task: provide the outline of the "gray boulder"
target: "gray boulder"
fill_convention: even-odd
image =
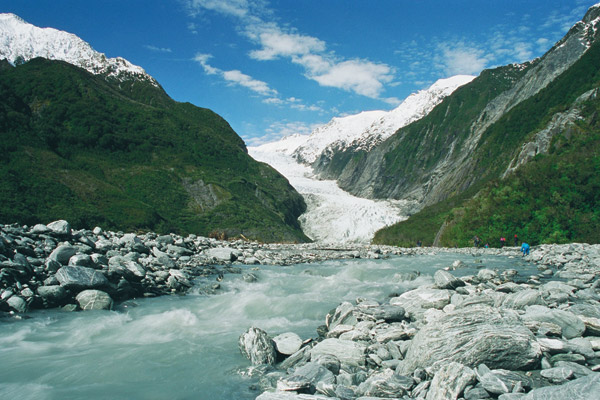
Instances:
[[[506,308],[519,309],[523,309],[528,306],[533,305],[540,305],[544,303],[540,294],[539,290],[529,289],[525,289],[507,295],[502,302],[502,306]]]
[[[443,270],[437,270],[434,275],[434,279],[436,286],[440,289],[454,289],[458,287],[465,286],[465,282],[460,279],[456,278],[455,276],[448,272]]]
[[[229,247],[219,247],[217,248],[211,248],[204,251],[204,254],[210,259],[212,259],[218,262],[231,262],[237,259],[236,253],[238,252],[234,249]]]
[[[113,306],[113,301],[111,297],[106,293],[102,291],[98,290],[84,290],[77,295],[76,299],[82,310],[111,310]]]
[[[62,301],[67,295],[67,293],[64,287],[57,285],[52,285],[48,286],[42,286],[38,287],[37,292],[39,296],[49,304],[56,304]]]
[[[275,343],[275,347],[278,352],[284,355],[291,355],[297,352],[300,348],[302,344],[302,339],[296,334],[292,332],[286,332],[288,333],[283,333],[273,338],[273,342]]]
[[[274,364],[276,360],[275,344],[265,331],[255,327],[250,327],[248,331],[240,336],[239,341],[239,346],[241,353],[249,359],[253,365],[269,364],[270,365]]]
[[[335,381],[335,377],[331,371],[319,364],[314,362],[310,362],[297,368],[292,375],[280,380],[277,384],[277,389],[288,391],[305,390],[311,393],[315,393],[317,384],[333,384]]]
[[[440,368],[436,373],[432,381],[426,397],[427,400],[456,400],[466,387],[468,385],[475,381],[475,372],[470,368],[456,362],[451,362]]]
[[[67,221],[63,220],[59,220],[48,224],[47,227],[49,229],[54,233],[58,235],[61,235],[66,236],[71,234],[71,227],[69,223]]]
[[[535,389],[530,392],[526,395],[522,397],[522,400],[563,400],[567,399],[572,400],[597,400],[600,392],[600,373],[595,373],[569,382],[562,385],[555,386],[551,386]]]
[[[526,312],[522,317],[524,321],[534,321],[554,323],[562,328],[562,333],[565,338],[569,339],[581,336],[585,330],[585,325],[583,321],[574,314],[570,312],[557,309],[553,309],[543,306],[537,305],[533,305],[526,308]]]
[[[450,292],[447,290],[424,288],[418,288],[404,293],[398,297],[390,299],[390,303],[391,305],[403,307],[412,319],[421,319],[425,311],[430,308],[441,309],[450,302]]]
[[[61,286],[62,286],[66,289],[74,290],[93,289],[101,288],[108,285],[108,280],[102,273],[93,269],[85,267],[78,267],[66,266],[59,269],[55,275]]]
[[[502,311],[488,306],[475,305],[464,309],[457,309],[426,325],[416,334],[409,346],[404,361],[398,366],[401,374],[411,374],[415,369],[442,365],[454,361],[472,368],[484,363],[492,368],[502,368],[512,370],[517,370],[536,365],[541,355],[541,349],[530,330],[524,325],[515,313]]]
[[[361,366],[365,365],[366,357],[365,355],[366,345],[364,344],[352,341],[332,338],[328,338],[317,344],[311,351],[311,357],[316,358],[323,354],[332,355],[338,358],[342,364],[345,364],[351,366]]]
[[[26,312],[28,308],[27,303],[22,297],[12,295],[14,296],[9,297],[6,301],[10,308],[17,312],[21,313],[25,313]]]
[[[63,265],[68,265],[69,259],[77,253],[78,249],[77,247],[69,245],[61,245],[54,249],[48,258],[51,260],[58,262]]]

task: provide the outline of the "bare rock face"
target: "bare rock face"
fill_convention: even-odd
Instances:
[[[271,365],[275,363],[276,359],[276,355],[275,344],[265,331],[255,327],[250,327],[248,331],[240,336],[239,341],[239,347],[242,354],[248,358],[253,365],[258,365],[267,364]]]
[[[517,370],[537,364],[541,355],[541,349],[532,333],[514,313],[500,311],[488,306],[478,305],[462,309],[458,309],[425,326],[416,334],[409,347],[404,361],[399,366],[400,373],[409,374],[418,368],[434,367],[452,362],[457,362],[469,367],[474,368],[483,363],[492,368],[502,368],[512,370]]]

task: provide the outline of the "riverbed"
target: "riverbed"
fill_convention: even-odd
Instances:
[[[246,282],[240,274],[225,274],[218,294],[206,296],[192,292],[184,296],[164,296],[155,298],[130,300],[116,307],[115,311],[62,312],[57,310],[41,310],[28,313],[28,319],[0,321],[0,398],[23,399],[253,399],[261,393],[257,388],[257,378],[248,374],[250,363],[238,351],[238,337],[251,326],[259,327],[272,335],[292,331],[307,339],[316,336],[316,328],[324,323],[326,314],[344,300],[353,301],[358,297],[383,300],[393,293],[397,294],[431,282],[434,271],[450,266],[456,260],[464,261],[465,267],[452,271],[455,276],[473,275],[482,267],[499,270],[515,268],[523,279],[537,272],[535,265],[527,263],[521,259],[499,256],[440,253],[436,255],[398,256],[383,260],[345,260],[287,266],[243,266],[244,272],[253,272],[259,279],[255,282]]]

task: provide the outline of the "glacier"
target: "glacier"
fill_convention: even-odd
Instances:
[[[255,147],[248,147],[249,154],[257,160],[269,164],[287,178],[292,186],[303,196],[307,205],[307,210],[299,219],[303,230],[306,235],[317,242],[335,244],[352,243],[369,243],[377,230],[408,218],[409,215],[418,210],[419,205],[416,201],[402,200],[375,200],[357,197],[341,189],[334,180],[322,180],[317,177],[311,165],[323,155],[351,147],[367,150],[390,137],[399,129],[425,116],[447,96],[460,87],[472,81],[476,76],[464,75],[438,80],[426,90],[422,90],[409,96],[397,107],[390,111],[366,111],[358,114],[334,118],[328,123],[318,127],[308,135],[295,134],[283,138],[278,141]]]
[[[258,161],[267,163],[287,178],[290,183],[304,198],[307,205],[307,211],[300,216],[299,220],[305,235],[317,242],[327,244],[341,244],[348,243],[365,244],[370,242],[377,230],[407,218],[408,213],[414,208],[415,203],[403,200],[372,200],[354,196],[340,189],[334,180],[320,180],[314,175],[310,166],[300,164],[289,154],[284,151],[274,151],[274,146],[267,144],[259,147],[248,147],[249,154]]]

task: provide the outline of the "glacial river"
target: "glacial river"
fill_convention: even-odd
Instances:
[[[324,323],[327,312],[345,300],[353,302],[358,296],[384,301],[390,293],[400,293],[431,281],[435,270],[449,266],[456,260],[462,260],[468,267],[453,271],[457,276],[475,274],[480,266],[495,269],[516,268],[523,279],[536,272],[535,267],[517,258],[442,254],[434,256],[415,256],[397,257],[386,260],[351,260],[289,266],[260,266],[256,272],[260,281],[251,283],[245,282],[240,275],[226,273],[220,294],[211,296],[195,294],[128,301],[114,311],[70,313],[50,310],[31,312],[26,320],[0,320],[0,399],[24,399],[253,399],[261,392],[251,388],[257,384],[257,379],[245,373],[251,364],[238,351],[237,338],[251,326],[257,326],[272,335],[292,331],[307,339],[316,336],[316,328]],[[422,275],[414,281],[405,281],[402,274],[410,271],[419,271]]]

